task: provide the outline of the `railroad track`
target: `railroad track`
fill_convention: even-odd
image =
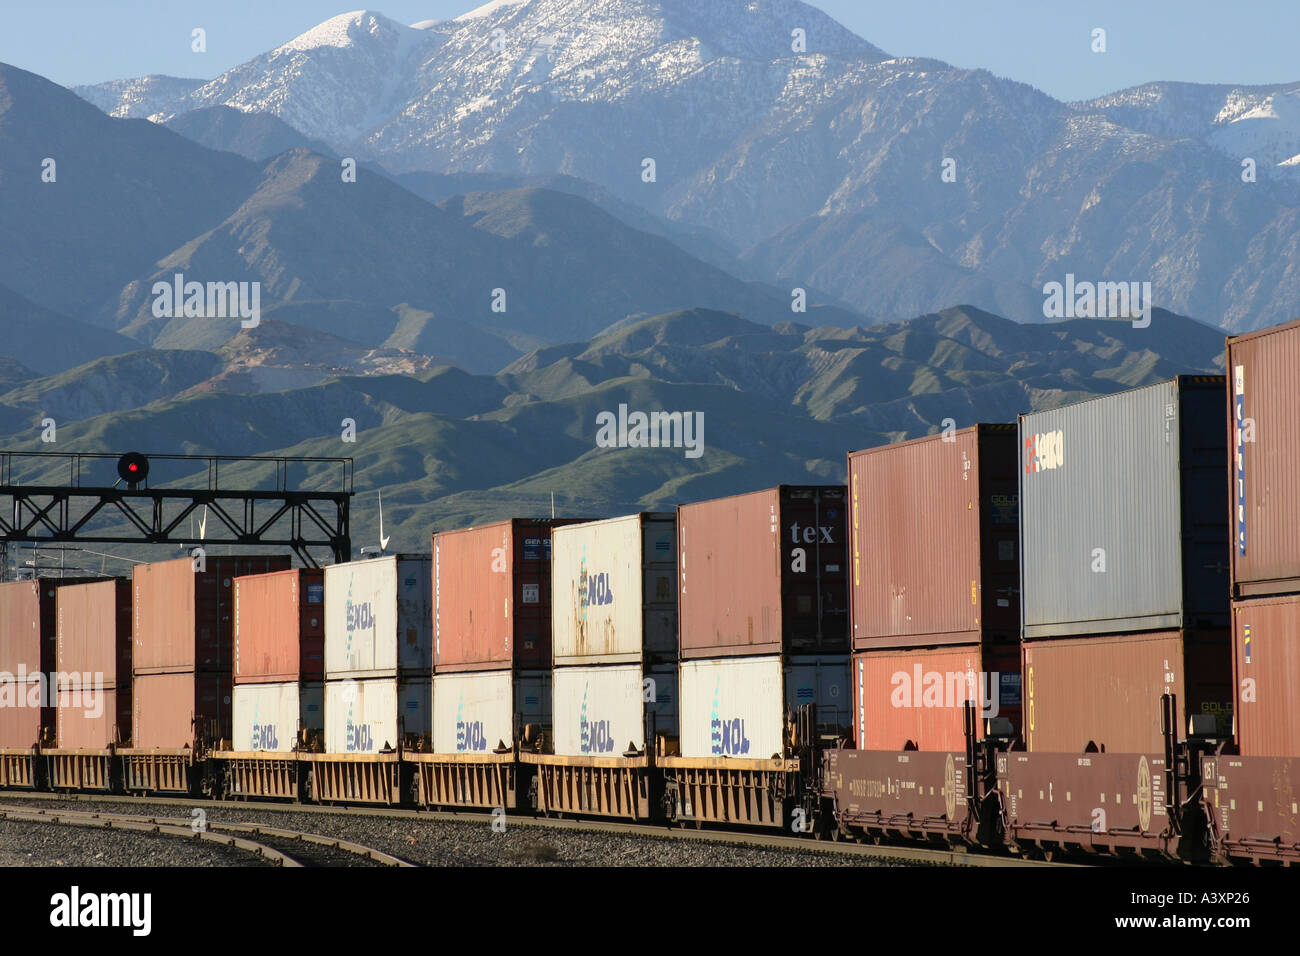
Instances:
[[[154,835],[216,843],[244,851],[283,867],[366,866],[412,867],[411,863],[370,847],[347,840],[299,831],[253,824],[213,822],[196,829],[190,819],[59,809],[33,809],[0,802],[0,819],[148,833]],[[42,798],[28,793],[20,799]],[[115,798],[110,802],[118,802],[125,798]],[[189,801],[175,801],[192,805]]]
[[[592,831],[823,853],[829,855],[858,856],[916,864],[979,867],[995,866],[1068,867],[1082,864],[1050,862],[977,852],[919,847],[836,842],[752,831],[698,830],[603,820],[520,816],[511,818],[512,825],[557,830]],[[348,807],[290,804],[237,803],[221,800],[88,794],[8,793],[5,799],[57,802],[127,804],[212,808],[230,811],[243,806],[258,812],[385,818],[426,821],[467,822],[487,822],[486,812],[471,810],[452,812],[376,807]],[[312,835],[249,824],[208,823],[208,830],[253,835],[274,845],[266,848],[283,854],[279,840]],[[393,861],[383,865],[411,865],[381,852],[354,844],[350,845]],[[317,837],[313,839],[334,844],[346,843],[331,837]],[[186,835],[192,836],[189,820],[183,820]],[[146,821],[158,819],[146,816],[125,818]],[[67,816],[71,811],[49,811]]]

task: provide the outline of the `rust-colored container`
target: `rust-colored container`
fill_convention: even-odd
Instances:
[[[1025,642],[1022,646],[1024,729],[1022,734],[1027,750],[1040,752],[1081,753],[1093,748],[1115,753],[1160,752],[1163,748],[1160,722],[1161,694],[1171,693],[1177,696],[1179,735],[1186,735],[1188,714],[1209,713],[1219,718],[1219,733],[1230,735],[1232,691],[1229,640],[1227,632],[1175,630],[1081,638],[1055,638]]]
[[[233,582],[235,577],[288,569],[291,560],[282,556],[208,556],[202,571],[196,571],[190,557],[133,567],[133,670],[136,675],[196,671],[231,671],[233,666]]]
[[[15,700],[30,701],[32,697],[26,681],[36,681],[40,687],[40,706],[33,708],[25,704],[9,714],[0,716],[0,747],[29,747],[40,739],[48,744],[54,732],[55,718],[54,689],[48,682],[48,675],[55,670],[56,654],[55,602],[57,590],[63,586],[103,579],[65,577],[0,583],[0,685],[22,685],[0,687],[0,712],[9,708],[2,702],[12,694]]]
[[[1300,757],[1300,594],[1233,602],[1233,668],[1235,689],[1235,730],[1239,753],[1244,756],[1277,757]]]
[[[126,578],[59,587],[56,594],[57,686],[55,725],[57,747],[68,749],[103,749],[114,743],[125,743],[131,740],[131,675],[132,631],[131,584]]]
[[[1300,592],[1300,469],[1300,321],[1227,339],[1228,434],[1231,453],[1230,526],[1233,537],[1231,564],[1233,598]]]
[[[1016,427],[982,424],[951,433],[850,453],[848,459],[850,485],[853,640],[856,649],[978,643],[986,630],[1019,630],[1018,489]]]
[[[284,571],[236,577],[233,588],[234,684],[321,681],[324,675],[324,571],[320,569],[292,569]]]
[[[985,718],[1008,717],[1018,731],[1021,726],[1020,648],[1013,638],[982,645],[946,645],[935,648],[875,650],[853,655],[851,677],[853,690],[855,743],[859,750],[900,751],[910,749],[931,752],[965,751],[965,704],[968,700],[975,705],[977,736],[983,735]]]
[[[848,646],[847,541],[846,489],[842,485],[781,487],[678,507],[678,567],[680,656],[685,660],[742,655],[845,653]]]
[[[554,527],[577,523],[587,519],[512,520],[433,534],[434,671],[440,673],[514,668],[549,670],[551,662],[551,532]]]
[[[230,735],[232,686],[229,674],[191,672],[136,674],[133,680],[133,696],[132,747],[144,749],[171,749],[194,748],[198,735],[210,742]]]

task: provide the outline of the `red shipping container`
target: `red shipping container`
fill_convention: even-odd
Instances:
[[[48,708],[42,707],[46,699],[44,682],[39,675],[20,681],[16,679],[16,674],[0,674],[0,749],[29,749],[40,744],[43,724],[43,712]]]
[[[587,519],[511,520],[433,534],[434,671],[441,672],[514,669],[549,669],[551,665],[551,529]]]
[[[293,569],[284,571],[238,577],[234,581],[234,683],[277,683],[324,680],[324,571],[320,569]]]
[[[1017,439],[1015,426],[982,424],[958,431],[850,453],[847,460],[850,480],[853,641],[856,649],[978,643],[986,631],[1019,632],[1019,575]]]
[[[1300,595],[1233,602],[1233,668],[1235,688],[1235,733],[1240,754],[1245,756],[1300,757]]]
[[[233,579],[238,576],[288,569],[291,559],[281,556],[207,556],[203,571],[196,572],[190,557],[133,567],[133,669],[135,674],[178,673],[188,671],[231,671],[233,643]]]
[[[113,743],[123,743],[131,739],[131,628],[132,618],[130,581],[123,578],[58,588],[56,600],[57,667],[56,746],[66,749],[102,749]]]
[[[1007,717],[1016,729],[1021,727],[1019,646],[1013,640],[985,647],[978,645],[946,645],[938,648],[892,649],[856,653],[852,659],[851,677],[854,699],[854,738],[857,749],[896,751],[911,749],[930,751],[965,751],[965,701],[975,703],[977,736],[984,737],[984,718]]]
[[[230,736],[232,683],[229,674],[181,672],[156,674],[135,675],[133,685],[132,747],[139,749],[194,749],[197,737],[201,735],[210,743]]]
[[[1300,480],[1300,321],[1228,339],[1227,348],[1228,427],[1232,480],[1230,484],[1231,573],[1234,598],[1271,595],[1300,591]]]
[[[848,651],[847,526],[844,485],[786,486],[678,507],[679,646],[681,659],[701,659],[740,655],[823,654]]]
[[[1230,652],[1225,632],[1176,630],[1080,638],[1059,638],[1025,642],[1022,646],[1023,703],[1025,727],[1022,735],[1028,751],[1082,753],[1092,749],[1115,753],[1161,753],[1164,745],[1161,730],[1161,696],[1166,692],[1177,696],[1179,737],[1187,734],[1187,714],[1207,713],[1219,716],[1219,733],[1229,736],[1232,694]]]

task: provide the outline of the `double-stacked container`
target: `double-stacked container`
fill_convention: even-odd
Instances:
[[[232,738],[234,580],[241,576],[288,569],[291,560],[283,556],[207,556],[134,566],[132,579],[133,637],[132,671],[133,683],[132,748],[139,750],[194,750],[201,742],[210,745]]]
[[[1018,504],[1015,425],[982,425],[848,454],[850,517],[853,719],[855,747],[864,750],[965,751],[966,703],[970,703],[979,718],[1006,717],[1020,727]],[[980,718],[975,729],[982,734],[986,723]]]
[[[1179,729],[1187,728],[1187,715],[1215,714],[1226,733],[1231,703],[1227,554],[1229,533],[1223,502],[1228,490],[1225,383],[1221,376],[1182,376],[1170,381],[1020,417],[1022,635],[1024,739],[1028,751],[1079,753],[1089,750],[1134,754],[1163,752],[1161,695],[1177,695]]]
[[[1230,517],[1236,741],[1242,756],[1300,758],[1300,322],[1228,339],[1227,368],[1231,458]]]
[[[552,529],[570,521],[514,519],[481,526],[433,534],[433,599],[434,603],[433,752],[439,754],[479,754],[512,749],[530,726],[539,737],[551,729],[551,581]]]
[[[233,751],[289,752],[298,749],[316,750],[323,746],[324,718],[323,692],[325,615],[324,572],[318,569],[295,569],[236,578],[234,584]]]
[[[50,681],[56,665],[56,594],[59,587],[88,580],[84,578],[44,578],[0,584],[0,749],[27,750],[52,740],[55,727],[54,689]]]
[[[764,759],[787,756],[791,750],[793,716],[801,705],[816,704],[816,721],[824,734],[846,733],[851,719],[848,686],[847,524],[845,486],[784,486],[678,507],[678,597],[680,648],[680,756],[686,760],[721,758]]]
[[[333,755],[394,751],[400,746],[427,747],[431,731],[432,621],[432,559],[428,556],[394,555],[333,565],[325,568],[325,647],[324,660],[325,752]]]
[[[132,623],[131,582],[123,577],[91,583],[63,586],[56,591],[56,745],[58,749],[98,751],[132,741]]]
[[[671,513],[643,513],[556,528],[552,535],[552,743],[555,756],[613,757],[649,753],[655,737],[677,737],[677,683],[676,516]]]

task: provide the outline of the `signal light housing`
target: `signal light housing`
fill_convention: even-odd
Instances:
[[[121,480],[132,486],[144,481],[148,477],[149,467],[148,459],[142,454],[135,451],[122,455],[117,464],[117,471]]]

